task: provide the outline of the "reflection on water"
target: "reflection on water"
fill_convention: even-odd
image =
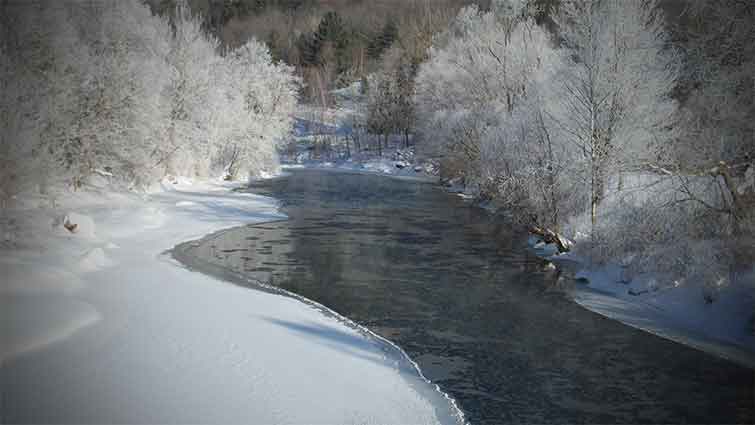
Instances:
[[[525,251],[522,234],[430,184],[402,181],[375,176],[300,170],[285,178],[257,183],[250,190],[280,199],[290,220],[240,228],[225,232],[193,248],[195,254],[226,268],[289,290],[325,305],[399,344],[419,365],[427,377],[453,396],[472,423],[726,423],[755,421],[755,396],[753,372],[712,356],[616,323],[580,308],[568,299],[568,289],[553,271],[544,271],[542,262]]]

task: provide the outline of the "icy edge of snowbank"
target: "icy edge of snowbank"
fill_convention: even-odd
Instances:
[[[399,345],[364,326],[322,304],[296,293],[224,268],[193,255],[191,251],[200,244],[218,237],[233,229],[224,229],[208,235],[200,239],[182,243],[165,252],[181,267],[200,272],[240,286],[290,298],[298,301],[312,308],[327,317],[333,318],[343,325],[357,332],[365,337],[381,344],[384,352],[388,358],[396,359],[396,366],[402,375],[409,375],[407,381],[416,390],[432,402],[439,414],[439,418],[446,418],[450,420],[442,423],[452,423],[468,425],[465,415],[459,406],[456,400],[425,376],[420,367]],[[420,383],[430,387],[432,393],[427,393],[424,388],[418,387],[412,377],[419,378]],[[438,411],[442,406],[448,408]]]
[[[530,236],[528,240],[529,247],[540,257],[552,263],[560,269],[569,271],[576,280],[586,281],[586,284],[576,284],[573,300],[588,310],[624,324],[723,358],[755,370],[755,335],[748,335],[743,325],[739,331],[734,328],[737,322],[746,322],[748,309],[755,301],[748,294],[732,291],[708,306],[702,302],[701,287],[692,284],[655,291],[636,291],[633,285],[618,281],[622,268],[614,263],[591,269],[586,260],[572,253],[558,254],[554,244],[546,244],[536,236]],[[755,270],[743,278],[755,278]],[[652,277],[645,276],[646,280]]]

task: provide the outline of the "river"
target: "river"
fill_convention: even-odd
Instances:
[[[278,198],[289,220],[231,229],[187,246],[189,254],[233,272],[293,292],[330,308],[402,347],[429,379],[454,398],[472,424],[526,423],[755,423],[755,377],[753,371],[705,353],[623,325],[583,309],[570,299],[574,283],[559,276],[526,248],[525,234],[516,228],[430,183],[401,180],[371,175],[309,170],[293,170],[290,176],[253,183],[249,191]]]

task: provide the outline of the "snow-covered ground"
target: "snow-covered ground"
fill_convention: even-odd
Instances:
[[[389,138],[388,145],[378,151],[376,136],[367,134],[359,123],[364,121],[364,97],[360,92],[360,82],[332,92],[337,104],[334,108],[325,108],[309,105],[300,105],[296,114],[292,143],[281,157],[284,167],[293,168],[314,168],[366,173],[427,180],[437,180],[437,166],[431,162],[417,157],[414,146],[405,146],[403,136],[394,135]]]
[[[149,194],[135,195],[93,188],[77,193],[60,193],[54,206],[49,198],[21,198],[7,216],[12,220],[0,251],[0,332],[0,387],[3,403],[0,422],[153,423],[241,423],[414,424],[455,422],[457,411],[432,385],[398,365],[402,360],[387,354],[385,343],[299,300],[233,285],[181,267],[167,251],[175,245],[224,228],[282,218],[273,199],[230,191],[228,184],[180,182],[165,182]]]
[[[755,335],[752,328],[755,324],[748,322],[755,312],[755,269],[737,276],[732,284],[720,292],[717,299],[711,303],[706,303],[703,296],[704,287],[701,283],[687,282],[682,285],[660,285],[662,277],[650,275],[639,276],[626,283],[624,270],[620,265],[610,263],[603,266],[590,266],[586,259],[572,253],[558,254],[555,245],[543,243],[539,238],[532,236],[529,241],[536,253],[558,265],[573,272],[575,279],[583,282],[576,285],[574,300],[587,309],[630,326],[709,352],[755,369]]]
[[[438,181],[437,177],[423,171],[405,167],[399,168],[395,166],[396,160],[384,157],[382,158],[372,158],[361,160],[327,161],[306,161],[299,163],[283,163],[283,169],[294,169],[303,168],[360,173],[377,174],[387,176],[414,180],[431,181]]]

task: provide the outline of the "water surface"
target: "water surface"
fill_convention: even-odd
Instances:
[[[471,423],[755,423],[755,378],[753,371],[707,354],[617,323],[581,308],[569,299],[569,284],[554,271],[544,270],[543,261],[528,253],[522,232],[429,183],[411,182],[370,175],[295,169],[289,177],[255,183],[249,190],[280,199],[289,220],[233,229],[206,239],[190,250],[199,258],[316,301],[397,343],[417,362],[426,376],[455,398]]]

